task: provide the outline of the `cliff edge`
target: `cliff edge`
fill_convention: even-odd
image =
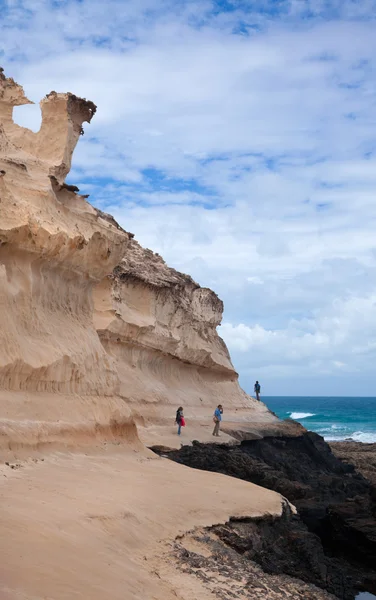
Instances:
[[[208,590],[175,568],[166,552],[170,543],[178,535],[197,526],[207,527],[235,516],[282,515],[283,505],[280,494],[215,474],[199,473],[157,457],[140,442],[139,431],[143,442],[176,445],[175,408],[183,403],[191,435],[201,440],[210,435],[212,408],[222,400],[228,414],[242,413],[241,419],[258,415],[264,422],[276,422],[275,417],[241,390],[227,350],[216,331],[222,315],[222,304],[214,293],[197,285],[192,279],[167,267],[159,256],[143,248],[109,216],[92,207],[76,187],[65,183],[76,142],[97,109],[94,104],[71,94],[50,93],[41,101],[42,125],[37,134],[14,124],[12,107],[28,103],[22,88],[0,70],[0,403],[1,572],[0,593],[2,600],[53,598],[59,600],[75,597],[99,600],[109,596],[114,600],[149,598],[164,600],[213,597]]]
[[[7,600],[81,597],[89,600],[152,598],[156,600],[235,598],[330,600],[339,588],[324,577],[332,567],[326,560],[316,534],[313,539],[288,502],[290,491],[307,494],[306,462],[312,455],[309,435],[297,423],[281,423],[262,402],[257,402],[241,389],[227,349],[217,332],[224,306],[213,291],[199,286],[192,278],[168,267],[160,256],[142,247],[108,215],[90,205],[77,188],[65,182],[79,137],[96,112],[96,105],[75,95],[51,92],[41,101],[42,125],[36,134],[13,123],[13,106],[29,103],[21,86],[0,72],[0,469],[1,509],[0,514],[1,598]],[[314,488],[325,494],[334,480],[348,497],[370,490],[360,482],[344,487],[317,458],[325,475]],[[221,402],[225,409],[221,444],[200,443],[211,441],[213,408]],[[158,447],[161,455],[182,443],[178,462],[192,463],[193,469],[158,456],[145,447]],[[188,427],[179,439],[173,420],[178,405],[183,405]],[[303,481],[294,481],[291,466],[296,455]],[[338,545],[342,548],[347,516],[341,511],[345,527],[337,526]],[[345,593],[336,597],[353,600],[354,584]],[[362,515],[368,519],[371,502],[366,498]],[[244,448],[255,448],[256,457],[247,456]],[[358,548],[368,548],[368,538]],[[343,571],[334,565],[334,576]],[[350,533],[361,531],[352,524]]]
[[[223,305],[214,292],[200,286],[190,277],[168,267],[160,256],[142,247],[108,215],[94,208],[76,187],[65,183],[74,149],[86,123],[90,123],[97,109],[93,103],[72,94],[49,93],[41,102],[42,124],[37,134],[15,124],[12,117],[14,106],[30,103],[20,85],[0,71],[0,337],[0,399],[3,409],[2,442],[32,443],[67,438],[67,431],[82,435],[106,435],[115,422],[125,436],[135,433],[134,424],[138,423],[145,441],[156,442],[174,434],[173,421],[176,407],[183,404],[192,436],[202,440],[209,434],[213,409],[219,402],[225,406],[226,421],[237,425],[260,421],[275,425],[277,420],[262,403],[258,403],[241,389],[227,349],[216,328],[221,322]]]

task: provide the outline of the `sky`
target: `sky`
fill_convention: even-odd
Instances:
[[[202,286],[214,288],[226,306],[219,332],[226,342],[242,384],[250,392],[257,378],[265,395],[376,395],[376,55],[376,0],[30,0],[0,0],[0,65],[21,84],[35,105],[15,108],[14,121],[38,131],[40,123],[39,101],[48,91],[71,92],[96,102],[99,110],[78,144],[69,178],[98,207],[110,213],[145,246],[161,254],[169,265],[193,276]]]

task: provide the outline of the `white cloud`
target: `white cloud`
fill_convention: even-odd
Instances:
[[[261,372],[270,375],[275,371],[289,379],[293,371],[295,377],[316,376],[320,386],[320,376],[337,376],[336,371],[345,371],[347,376],[352,374],[358,382],[362,377],[373,377],[376,342],[376,294],[362,297],[353,297],[336,301],[313,314],[312,318],[290,319],[284,329],[267,329],[259,325],[249,326],[242,324],[234,325],[225,322],[221,327],[221,334],[232,351],[236,353],[244,375]]]
[[[224,298],[226,323],[221,330],[233,351],[234,361],[247,387],[255,374],[262,375],[287,394],[292,388],[287,376],[303,381],[293,390],[303,394],[308,375],[317,378],[310,386],[317,390],[327,376],[336,381],[334,392],[345,393],[349,385],[338,378],[352,372],[365,393],[372,393],[375,381],[370,373],[371,358],[376,359],[374,317],[375,309],[376,147],[374,139],[374,108],[376,97],[376,42],[373,17],[376,13],[375,0],[282,1],[278,15],[273,1],[263,2],[262,12],[255,4],[245,13],[244,3],[233,0],[233,12],[220,12],[216,3],[173,0],[111,0],[105,5],[94,0],[57,2],[9,0],[0,26],[6,71],[24,84],[27,95],[37,102],[51,89],[73,92],[96,101],[99,109],[77,150],[70,179],[91,195],[91,200],[112,213],[147,246],[159,252],[172,264],[214,288]],[[21,107],[17,119],[36,129],[40,118],[37,108]]]

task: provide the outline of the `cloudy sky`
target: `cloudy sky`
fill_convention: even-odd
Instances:
[[[227,343],[244,387],[250,391],[256,378],[260,380],[266,395],[376,395],[376,167],[376,0],[66,0],[0,0],[0,65],[23,85],[29,98],[37,102],[50,90],[69,91],[97,102],[98,112],[79,143],[69,181],[78,185],[97,206],[109,212],[144,245],[162,254],[169,264],[193,276],[201,285],[213,288],[226,304],[220,333]],[[15,109],[15,121],[37,130],[40,123],[39,105]]]

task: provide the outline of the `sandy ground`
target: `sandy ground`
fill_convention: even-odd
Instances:
[[[74,448],[78,445],[91,444],[99,439],[106,440],[116,438],[121,441],[127,440],[135,444],[137,435],[143,444],[148,447],[159,445],[179,449],[182,444],[187,445],[196,440],[206,443],[218,442],[229,443],[237,443],[243,439],[253,439],[268,435],[299,435],[304,430],[301,425],[294,421],[281,421],[260,404],[260,412],[249,408],[233,408],[225,406],[224,419],[221,426],[221,438],[212,437],[214,424],[212,420],[215,406],[211,408],[186,406],[184,411],[187,424],[179,438],[174,422],[176,407],[161,405],[143,407],[144,417],[134,411],[130,405],[119,397],[81,396],[47,393],[27,393],[11,392],[0,390],[0,403],[2,411],[0,423],[0,459],[2,449],[21,449],[45,446],[50,447],[60,444]],[[113,432],[111,423],[117,423]]]
[[[205,443],[214,443],[237,444],[241,441],[261,438],[266,435],[301,435],[303,429],[301,425],[293,421],[289,422],[271,418],[269,420],[257,419],[252,414],[252,420],[246,421],[243,412],[242,419],[235,420],[233,415],[222,423],[219,437],[213,437],[214,424],[209,416],[205,415],[201,418],[195,418],[189,419],[186,427],[182,428],[180,437],[177,433],[177,428],[174,424],[166,425],[157,425],[149,424],[144,427],[138,427],[139,439],[148,447],[159,446],[176,449],[180,449],[181,445],[191,445],[196,440]]]
[[[86,453],[55,452],[48,455],[35,452],[28,460],[13,458],[9,465],[3,464],[0,471],[0,592],[0,600],[70,600],[74,599],[101,600],[108,598],[115,600],[178,598],[193,600],[214,597],[192,578],[192,590],[186,582],[182,590],[176,582],[164,580],[152,566],[169,540],[198,526],[205,526],[226,521],[231,516],[255,516],[267,513],[281,514],[281,499],[278,494],[243,481],[231,479],[221,475],[192,470],[157,457],[147,450],[142,451],[114,444],[101,444]]]
[[[191,422],[189,427],[182,428],[181,435],[177,436],[177,427],[173,425],[159,426],[153,425],[138,428],[140,438],[147,447],[160,446],[164,446],[175,449],[180,449],[181,445],[191,445],[194,439],[204,443],[213,443],[218,442],[229,444],[238,443],[236,439],[222,431],[219,438],[212,435],[214,425],[207,419],[205,423]]]

